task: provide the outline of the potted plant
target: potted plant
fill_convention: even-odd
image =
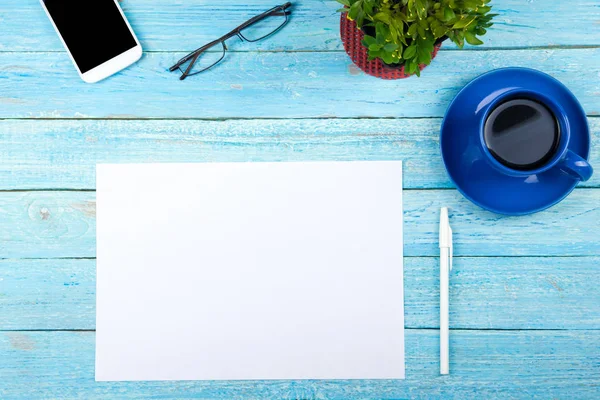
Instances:
[[[353,52],[362,51],[366,56],[366,62],[378,61],[387,69],[402,69],[402,77],[414,74],[420,77],[420,70],[429,64],[443,41],[449,39],[461,49],[466,42],[472,45],[479,45],[483,43],[479,37],[485,35],[486,29],[492,26],[492,18],[497,14],[491,14],[490,0],[336,0],[346,7],[339,10],[343,13],[341,30],[346,50],[358,66],[365,70],[364,66],[358,64],[356,55],[350,53],[349,48]],[[353,34],[355,39],[360,38],[360,46],[348,46],[349,39]]]

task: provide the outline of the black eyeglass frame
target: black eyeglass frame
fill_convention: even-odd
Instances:
[[[274,7],[250,19],[228,33],[217,39],[197,49],[180,59],[176,64],[169,68],[169,71],[181,70],[182,74],[179,80],[182,80],[189,76],[195,75],[205,71],[211,68],[220,62],[224,58],[227,48],[225,41],[232,37],[237,36],[240,40],[250,42],[256,42],[272,35],[278,31],[286,25],[288,21],[288,16],[292,13],[289,9],[292,5],[291,1],[287,3]],[[242,30],[259,22],[268,17],[273,15],[278,16],[284,15],[285,19],[282,24],[271,32],[259,38],[251,40],[247,38],[243,35]],[[223,47],[223,53],[220,59],[211,65],[199,71],[191,72],[194,65],[201,54],[220,43]],[[183,71],[180,66],[189,61],[187,68]]]

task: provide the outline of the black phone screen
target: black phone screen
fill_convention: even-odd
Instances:
[[[84,73],[136,46],[136,42],[118,8],[113,0],[43,0],[50,15],[80,70]]]

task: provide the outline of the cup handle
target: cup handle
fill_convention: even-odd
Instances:
[[[588,161],[576,154],[570,150],[567,150],[566,156],[562,160],[559,166],[559,169],[574,179],[577,179],[583,181],[587,181],[592,176],[593,172],[593,168],[588,162]]]

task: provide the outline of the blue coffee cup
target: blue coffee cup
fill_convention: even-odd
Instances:
[[[537,91],[515,88],[504,92],[493,99],[487,106],[487,113],[481,114],[479,128],[481,149],[487,160],[494,169],[503,174],[515,177],[525,177],[541,174],[551,169],[556,168],[575,180],[586,181],[593,175],[593,169],[587,160],[569,149],[571,130],[567,115],[560,103]],[[493,131],[490,125],[504,125],[504,130],[497,135],[500,141],[504,139],[502,154],[498,154],[489,148],[492,134],[486,136],[486,131]],[[516,163],[514,159],[526,159],[527,155],[522,153],[533,153],[526,162]],[[505,117],[501,124],[497,123],[503,113]],[[510,130],[514,132],[512,142],[506,138],[511,136]],[[513,160],[507,160],[508,155],[512,155]]]

